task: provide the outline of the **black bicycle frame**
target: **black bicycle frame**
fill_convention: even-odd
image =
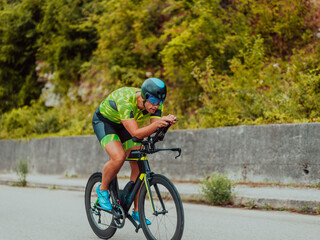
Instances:
[[[124,200],[126,201],[121,203],[121,205],[126,213],[128,212],[136,196],[139,191],[142,184],[144,180],[144,177],[141,177],[145,175],[149,177],[152,173],[150,170],[150,166],[149,165],[148,160],[139,160],[145,158],[146,156],[147,155],[138,150],[134,150],[136,151],[132,151],[129,157],[129,160],[131,157],[134,158],[138,155],[139,156],[138,160],[133,160],[137,162],[139,169],[139,174],[137,178],[134,183],[134,186],[130,194],[126,200]],[[117,177],[117,176],[111,181],[110,186],[110,191],[112,191],[115,195],[117,199],[117,200],[121,199],[118,182]]]
[[[156,149],[154,144],[158,141],[162,141],[166,132],[170,125],[166,127],[158,129],[154,137],[148,137],[148,141],[144,141],[140,139],[134,137],[133,141],[142,143],[143,149],[131,151],[130,155],[126,161],[136,161],[138,165],[139,169],[139,174],[136,180],[135,180],[133,188],[130,193],[128,197],[122,201],[121,203],[119,199],[121,199],[117,177],[116,175],[110,184],[110,190],[113,201],[118,201],[122,207],[127,217],[132,223],[136,228],[136,233],[141,226],[136,223],[128,212],[132,204],[142,185],[143,181],[145,181],[146,186],[152,209],[154,215],[163,214],[168,211],[166,211],[160,192],[157,186],[155,184],[155,190],[163,208],[163,212],[156,212],[154,206],[152,194],[151,194],[149,181],[153,173],[150,169],[149,163],[147,159],[147,154],[155,153],[161,151],[177,151],[179,155],[174,158],[180,157],[181,153],[181,148],[176,148]]]

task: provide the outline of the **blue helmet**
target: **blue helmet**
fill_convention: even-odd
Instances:
[[[163,101],[165,100],[167,91],[165,83],[161,80],[157,78],[150,78],[146,80],[145,80],[141,87],[141,95],[144,100],[146,100],[148,99],[150,95],[155,97]]]

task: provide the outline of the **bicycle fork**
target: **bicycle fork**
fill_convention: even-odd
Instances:
[[[168,212],[165,207],[162,197],[157,184],[154,184],[155,191],[160,202],[162,207],[162,211],[156,211],[154,203],[153,198],[149,181],[151,179],[150,174],[151,173],[147,173],[142,177],[144,177],[145,187],[146,185],[147,192],[151,206],[153,213],[153,215],[157,216],[160,214],[164,214],[168,213]]]

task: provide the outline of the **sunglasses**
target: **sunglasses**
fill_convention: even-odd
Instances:
[[[150,95],[147,100],[149,100],[147,101],[153,105],[153,106],[157,106],[157,105],[161,106],[163,104],[164,100],[161,100],[151,95]]]

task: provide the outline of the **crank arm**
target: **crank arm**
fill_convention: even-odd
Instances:
[[[135,220],[134,220],[130,214],[128,214],[127,217],[134,226],[135,227],[135,231],[137,234],[140,228],[141,228],[141,224],[137,224]]]
[[[112,210],[114,209],[110,210],[107,210],[103,208],[100,206],[96,206],[97,209],[102,211],[107,212],[113,215],[113,211]]]

